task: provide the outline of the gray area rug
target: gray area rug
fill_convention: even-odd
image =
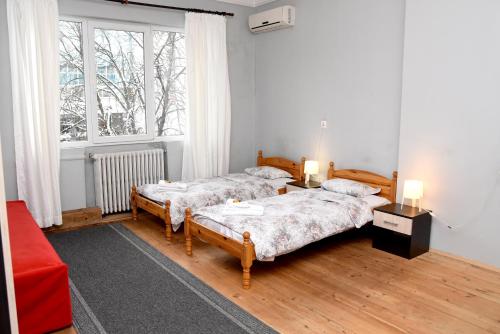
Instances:
[[[64,262],[68,264],[70,269],[70,283],[73,308],[74,326],[80,334],[95,333],[259,333],[276,333],[273,329],[264,324],[215,291],[120,224],[115,224],[63,233],[49,234],[48,238]]]

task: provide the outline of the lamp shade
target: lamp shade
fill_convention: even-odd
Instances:
[[[418,200],[416,199],[421,199],[423,196],[423,182],[418,180],[405,180],[404,185],[403,197],[407,199]]]
[[[309,161],[305,161],[304,172],[307,174],[318,174],[319,172],[319,165],[318,161],[308,160]]]

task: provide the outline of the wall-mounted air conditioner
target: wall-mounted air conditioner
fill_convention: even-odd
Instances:
[[[251,31],[255,33],[270,31],[295,26],[295,7],[291,6],[283,6],[252,15],[249,18],[249,26]]]

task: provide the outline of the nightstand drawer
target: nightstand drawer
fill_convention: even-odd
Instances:
[[[407,218],[402,217],[385,213],[378,211],[374,211],[374,218],[373,225],[390,230],[408,235],[412,235],[412,220]]]

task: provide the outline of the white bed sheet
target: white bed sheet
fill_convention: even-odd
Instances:
[[[243,242],[243,237],[238,233],[236,233],[232,230],[223,225],[220,224],[213,220],[204,220],[204,226],[209,229],[227,237],[231,238],[240,242]],[[364,201],[367,202],[371,209],[388,204],[392,203],[385,198],[378,196],[374,195],[370,195],[363,198]],[[265,260],[268,261],[273,261],[275,257]],[[288,181],[286,182],[292,182]],[[287,179],[288,180],[292,179]]]
[[[287,183],[295,181],[295,179],[291,178],[277,178],[279,179],[269,180],[265,180],[270,183],[274,186],[280,188],[285,188]]]
[[[243,236],[238,233],[236,233],[232,230],[223,225],[211,220],[207,220],[204,224],[205,227],[217,233],[238,241],[243,243]],[[272,180],[265,180],[270,183],[274,186],[280,188],[285,188],[287,183],[295,181],[295,179],[291,178],[280,178]],[[270,257],[265,259],[264,261],[274,261],[274,257]]]
[[[368,204],[372,210],[373,210],[378,207],[392,203],[390,201],[383,197],[375,195],[368,195],[370,196],[363,197],[362,200],[363,200],[368,203]]]
[[[186,207],[195,210],[205,206],[223,203],[230,198],[238,198],[244,200],[255,198],[269,197],[278,195],[278,189],[285,187],[287,182],[294,181],[290,178],[281,178],[273,180],[252,176],[242,173],[235,173],[222,177],[195,180],[187,183],[187,191],[170,191],[162,189],[156,184],[148,184],[137,187],[138,193],[162,206],[163,206],[167,199],[171,201],[170,212],[171,222],[174,232],[180,227],[184,219],[184,214]],[[243,184],[239,188],[237,184]]]
[[[247,230],[257,236],[257,240],[251,237],[252,241],[259,243],[269,231],[261,229],[256,235],[251,229],[268,224],[293,224],[293,215],[301,211],[305,224],[294,225],[303,232],[306,225],[311,226],[311,230],[307,230],[312,240],[321,234],[321,238],[342,232],[355,227],[359,227],[373,219],[368,201],[345,195],[337,194],[318,189],[289,193],[282,196],[265,198],[252,201],[250,203],[265,206],[268,213],[261,218],[257,216],[246,221],[243,217],[230,217],[220,216],[220,210],[223,206],[219,205],[202,209],[194,212],[194,216],[198,216],[198,222],[205,227],[226,237],[242,242],[242,233],[238,233],[237,230]],[[355,214],[364,207],[364,213],[359,214],[357,224],[353,221],[346,222],[347,216],[354,217],[349,214],[341,213],[345,210],[350,210],[349,202],[357,205],[360,209],[350,212]],[[257,257],[261,261],[273,261],[276,256],[287,253],[270,251],[271,252],[260,252]],[[236,228],[231,228],[222,223],[228,219],[239,219],[233,226],[240,225]],[[312,221],[308,222],[310,216],[306,213],[307,219],[303,216],[306,211],[311,211],[311,216],[317,215]],[[337,212],[336,205],[346,202],[341,211]],[[372,205],[377,206],[383,202],[373,198]],[[320,200],[324,197],[326,202],[310,201],[312,198]],[[318,225],[314,226],[316,222],[325,228],[323,232]],[[313,225],[308,224],[313,221]]]

